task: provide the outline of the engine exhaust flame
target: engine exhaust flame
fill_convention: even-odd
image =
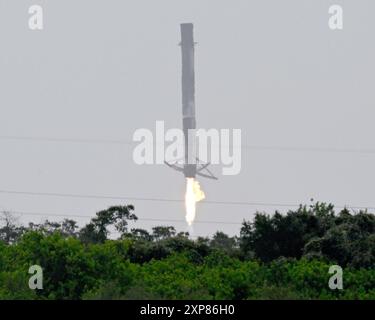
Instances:
[[[204,199],[205,195],[203,191],[201,190],[199,182],[193,178],[187,178],[186,191],[185,197],[186,217],[185,217],[187,222],[189,226],[191,226],[195,219],[196,211],[196,203]]]

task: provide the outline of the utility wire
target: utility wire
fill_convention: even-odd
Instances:
[[[132,145],[136,142],[122,140],[100,139],[95,139],[73,138],[65,138],[43,137],[39,137],[17,136],[0,136],[0,140],[20,141],[41,142],[46,142],[69,143],[74,143],[81,144],[79,143],[94,144],[115,144],[128,145]]]
[[[6,190],[0,190],[0,194],[11,194],[15,195],[36,196],[58,197],[65,198],[95,199],[123,200],[130,201],[142,201],[161,202],[165,202],[180,203],[185,201],[181,199],[155,198],[138,197],[124,196],[114,196],[98,195],[57,193],[37,192],[22,191]],[[251,206],[274,207],[299,207],[300,204],[263,202],[232,201],[225,201],[205,200],[201,202],[198,205],[205,204],[236,205],[243,206]],[[343,205],[339,205],[334,208],[344,209],[343,208],[363,210],[375,210],[375,206],[361,206]]]
[[[311,147],[279,146],[250,145],[249,145],[241,145],[240,148],[245,149],[257,151],[266,151],[299,152],[308,152],[331,153],[346,153],[369,154],[375,154],[375,148],[348,148],[326,147]],[[131,146],[137,144],[137,142],[130,141],[117,139],[94,139],[72,138],[64,138],[42,137],[14,136],[0,136],[0,140],[18,141],[41,142],[66,143],[83,144],[102,144],[127,145]],[[237,148],[236,146],[232,146],[232,148]]]
[[[88,215],[70,214],[52,213],[30,212],[10,210],[2,210],[1,212],[9,212],[13,214],[24,216],[40,216],[44,217],[46,216],[50,217],[79,218],[93,218],[96,216]],[[186,223],[186,221],[185,220],[177,219],[169,219],[149,218],[138,218],[138,221],[142,221],[163,222],[167,222]],[[201,220],[197,220],[193,222],[195,223],[204,224],[222,224],[235,225],[239,225],[242,223],[240,222],[218,221]]]
[[[28,212],[9,210],[1,210],[0,213],[9,212],[16,215],[39,216],[59,217],[59,216],[67,218],[74,218],[78,217],[85,218],[92,218],[92,216],[85,215],[69,214],[59,214],[53,213],[55,214],[48,213]],[[138,221],[143,221],[166,222],[174,222],[186,224],[186,221],[182,220],[172,219],[162,219],[142,218],[138,218]],[[239,222],[238,223],[234,222],[220,221],[204,221],[196,220],[193,224],[223,224],[238,225],[243,224]],[[197,238],[201,237],[205,238],[210,236],[206,235],[198,235],[194,233],[190,235],[189,234],[189,238],[197,239]],[[116,235],[121,235],[121,233],[117,231],[110,231],[110,235],[118,234]]]

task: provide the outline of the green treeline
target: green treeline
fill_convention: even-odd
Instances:
[[[243,221],[239,236],[231,237],[220,231],[210,238],[189,239],[188,233],[177,233],[173,227],[165,226],[154,227],[151,232],[141,229],[129,228],[128,222],[137,220],[133,206],[116,206],[99,212],[87,225],[80,229],[75,221],[65,220],[60,223],[47,221],[42,224],[16,225],[12,214],[4,213],[0,227],[0,299],[375,299],[375,216],[366,212],[352,214],[345,209],[335,213],[332,205],[318,203],[309,207],[303,206],[284,215],[277,212],[272,215],[257,213],[252,221]],[[43,290],[30,290],[28,284],[30,276],[28,270],[31,265],[40,265],[43,270]],[[331,265],[340,265],[343,269],[343,290],[331,290],[327,284],[331,276],[328,272]],[[115,230],[121,235],[115,240],[109,239],[110,230]]]

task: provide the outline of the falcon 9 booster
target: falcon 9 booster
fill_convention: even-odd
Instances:
[[[195,45],[193,37],[193,24],[189,23],[185,24],[181,24],[181,38],[182,66],[182,106],[183,126],[183,130],[185,141],[185,152],[184,173],[185,177],[195,178],[197,166],[195,156],[194,158],[195,148],[194,142],[189,137],[189,130],[196,130],[195,105],[195,83],[194,60],[194,45]]]
[[[195,51],[194,52],[195,44],[193,34],[193,23],[184,23],[180,25],[181,29],[181,44],[180,42],[182,57],[182,111],[184,142],[184,160],[182,168],[177,163],[173,164],[165,162],[168,166],[178,171],[183,172],[186,178],[195,178],[197,175],[212,179],[218,180],[208,169],[209,163],[201,163],[196,154],[195,137],[192,133],[195,133],[196,125],[195,102],[195,73],[194,69]],[[205,173],[202,172],[204,169]]]

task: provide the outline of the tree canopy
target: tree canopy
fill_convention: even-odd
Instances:
[[[133,206],[115,206],[98,212],[92,220],[80,229],[76,221],[68,219],[58,222],[45,221],[41,224],[20,225],[10,212],[3,215],[0,226],[0,299],[284,299],[375,299],[375,216],[365,211],[352,213],[345,209],[335,213],[333,205],[319,203],[309,206],[301,206],[284,214],[277,212],[272,215],[257,212],[252,220],[243,222],[238,236],[231,236],[219,231],[211,237],[191,239],[186,232],[177,232],[173,226],[156,226],[149,230],[129,227],[129,222],[137,221]],[[335,263],[344,269],[344,290],[337,291],[328,289],[329,267]],[[28,270],[31,265],[39,265],[43,268],[44,290],[29,290],[28,285]],[[111,236],[111,230],[115,230],[118,238]]]

